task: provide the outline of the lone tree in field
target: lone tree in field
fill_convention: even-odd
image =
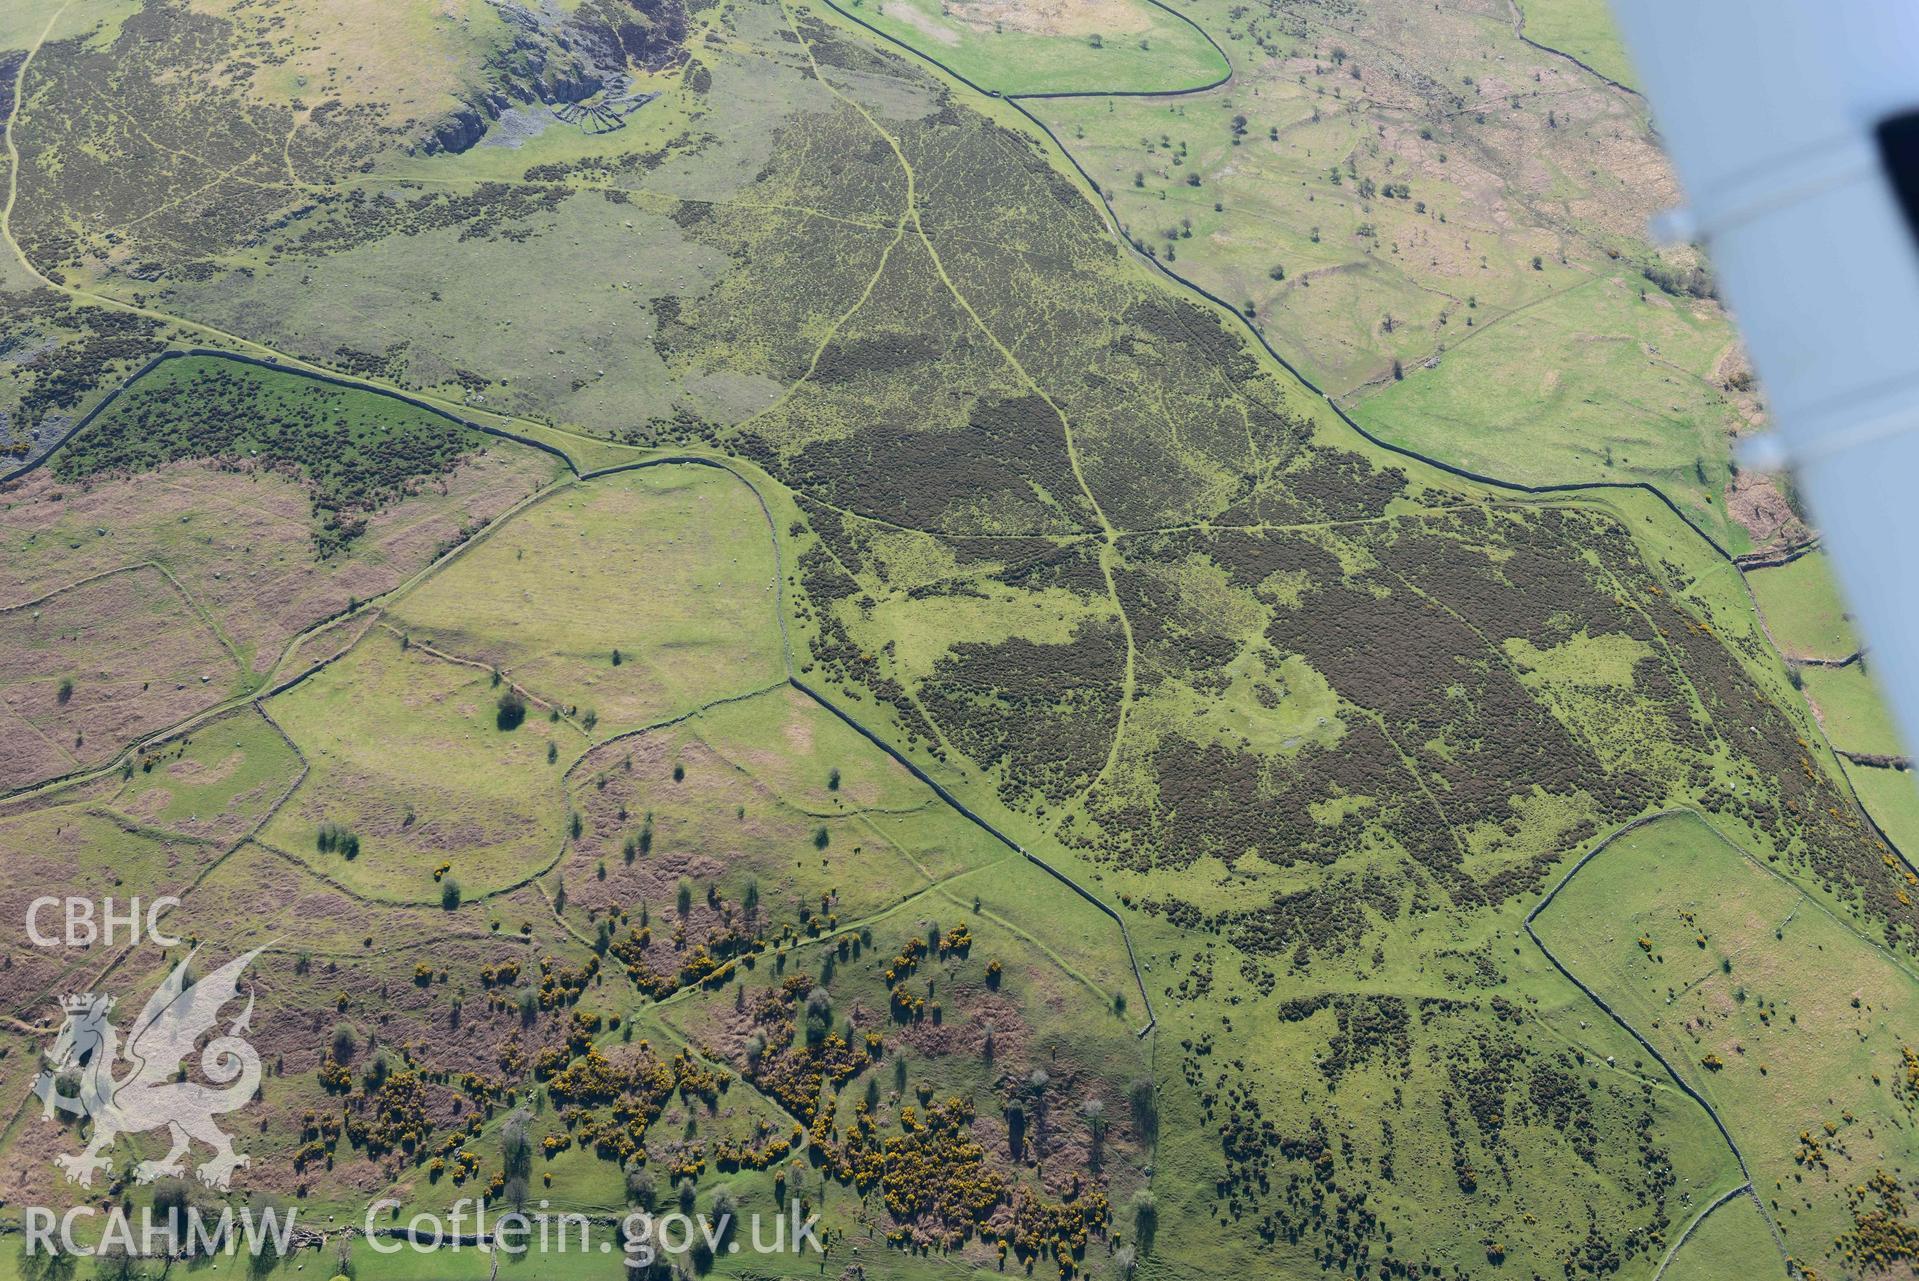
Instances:
[[[1096,1096],[1083,1101],[1080,1111],[1087,1126],[1090,1142],[1090,1165],[1095,1172],[1099,1169],[1103,1155],[1103,1146],[1107,1131],[1104,1101]]]
[[[499,695],[496,706],[496,726],[503,731],[511,731],[517,729],[525,720],[527,707],[523,695],[515,688],[509,686]]]
[[[1135,1236],[1143,1250],[1150,1251],[1157,1231],[1158,1217],[1156,1201],[1150,1189],[1142,1187],[1135,1194],[1133,1201]]]
[[[1148,1077],[1138,1077],[1129,1084],[1129,1102],[1134,1130],[1145,1142],[1150,1143],[1156,1140],[1159,1122],[1157,1103],[1152,1079]]]
[[[502,1131],[503,1167],[507,1177],[525,1179],[530,1175],[532,1166],[532,1145],[528,1135],[524,1116],[516,1115],[507,1124]]]

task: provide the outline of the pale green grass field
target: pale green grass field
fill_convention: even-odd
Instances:
[[[597,736],[611,734],[686,712],[706,702],[763,688],[784,675],[775,611],[774,557],[767,525],[750,488],[722,470],[688,465],[669,465],[610,475],[562,489],[521,513],[393,606],[390,622],[442,650],[499,669],[540,697],[577,710],[576,720],[597,712]]]
[[[1526,34],[1541,43],[1572,55],[1606,76],[1636,90],[1639,86],[1634,67],[1604,0],[1517,0],[1524,17]]]
[[[1786,1276],[1785,1265],[1759,1209],[1749,1196],[1742,1195],[1716,1208],[1702,1221],[1673,1257],[1661,1281],[1718,1281],[1722,1278],[1778,1278]]]
[[[695,732],[711,748],[751,776],[782,802],[808,814],[831,816],[869,811],[915,811],[927,809],[937,799],[901,766],[808,697],[791,688],[779,688],[757,698],[710,707],[694,721]]]
[[[1919,858],[1919,780],[1913,772],[1860,766],[1848,766],[1848,775],[1864,806],[1892,840],[1910,858]]]
[[[928,0],[848,0],[849,11],[880,30],[922,50],[989,90],[1010,94],[1041,92],[1132,92],[1185,89],[1213,81],[1226,74],[1227,66],[1198,31],[1165,11],[1138,0],[1108,0],[1064,9],[1059,19],[1050,23],[1042,12],[1024,16],[1019,7],[964,0],[943,4]]]
[[[1859,642],[1839,586],[1823,553],[1814,551],[1783,566],[1751,570],[1746,577],[1776,644],[1790,657],[1843,658],[1858,649]]]
[[[444,861],[468,896],[522,881],[557,857],[566,819],[561,772],[585,744],[579,730],[566,722],[551,722],[534,708],[520,727],[508,733],[496,727],[496,690],[485,672],[403,648],[397,636],[377,629],[344,658],[268,704],[269,710],[306,754],[312,771],[260,838],[364,895],[396,901],[438,903],[442,892],[430,872]],[[322,823],[341,824],[361,837],[357,858],[317,851],[317,831]],[[559,759],[549,762],[547,743],[554,743]]]
[[[1730,412],[1724,394],[1709,380],[1727,341],[1723,319],[1624,277],[1598,278],[1459,338],[1435,368],[1420,370],[1361,400],[1352,411],[1363,424],[1389,441],[1476,471],[1539,485],[1577,477],[1619,481],[1647,481],[1681,498],[1692,518],[1739,551],[1744,535],[1725,515],[1719,497],[1729,476],[1724,441]]]
[[[110,38],[118,29],[120,22],[140,7],[129,0],[80,0],[66,5],[23,3],[0,8],[0,49],[16,50],[29,48],[44,35],[51,40],[61,40],[98,31],[101,38]]]
[[[149,760],[144,760],[108,803],[137,821],[196,835],[239,835],[261,820],[299,773],[300,760],[292,747],[256,709],[248,706],[195,729],[183,743],[167,743]]]
[[[1919,1159],[1907,1106],[1890,1089],[1903,1075],[1899,1049],[1919,1034],[1919,978],[1783,879],[1728,845],[1698,819],[1668,818],[1623,837],[1580,871],[1536,922],[1539,935],[1560,960],[1647,1037],[1724,1115],[1794,1253],[1811,1264],[1830,1258],[1834,1239],[1850,1226],[1845,1190],[1873,1172]],[[1803,1133],[1814,1134],[1823,1159],[1809,1162]]]
[[[1892,755],[1908,755],[1893,718],[1892,711],[1870,669],[1858,662],[1843,668],[1806,667],[1801,673],[1805,695],[1817,710],[1827,734],[1836,748],[1862,753]]]

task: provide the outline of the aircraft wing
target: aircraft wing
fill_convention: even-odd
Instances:
[[[1676,233],[1707,243],[1723,297],[1738,321],[1776,421],[1776,437],[1750,461],[1782,461],[1793,468],[1899,720],[1910,752],[1919,742],[1919,6],[1903,0],[1615,0],[1613,6],[1691,207],[1674,219]]]

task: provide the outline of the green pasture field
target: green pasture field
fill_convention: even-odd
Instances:
[[[83,0],[51,10],[32,6],[11,7],[5,15],[0,15],[0,49],[23,50],[31,48],[44,37],[50,40],[63,40],[98,30],[102,36],[110,36],[124,18],[138,8],[127,0]]]
[[[781,687],[758,697],[706,707],[692,725],[700,740],[784,804],[812,816],[913,813],[936,807],[936,798],[900,764],[876,750],[870,742],[795,688]]]
[[[1525,34],[1545,45],[1576,57],[1603,75],[1638,91],[1639,85],[1633,65],[1604,0],[1520,0]]]
[[[1868,754],[1909,755],[1894,721],[1892,711],[1867,662],[1857,662],[1842,668],[1806,667],[1801,670],[1804,693],[1817,712],[1828,737],[1837,749]]]
[[[439,903],[444,886],[430,874],[441,863],[453,864],[448,874],[470,897],[487,894],[527,880],[556,859],[565,830],[561,772],[585,743],[571,722],[551,722],[532,707],[524,723],[510,732],[496,728],[497,690],[483,667],[475,669],[405,647],[395,633],[378,628],[348,655],[267,704],[270,713],[301,749],[310,771],[295,794],[265,827],[261,839],[369,898],[406,903]],[[316,848],[325,824],[340,825],[361,837],[356,858]],[[565,759],[549,762],[549,742]],[[419,768],[427,759],[437,763],[429,773]]]
[[[1196,28],[1146,0],[1105,0],[1082,6],[1027,7],[976,0],[937,5],[928,0],[854,0],[847,6],[854,15],[912,47],[920,49],[986,89],[1010,95],[1033,93],[1129,93],[1187,89],[1222,78],[1229,68]]]
[[[501,671],[599,738],[690,711],[707,702],[761,689],[781,679],[783,668],[776,617],[775,562],[766,522],[753,491],[735,476],[711,467],[669,465],[619,473],[561,489],[524,511],[394,604],[388,624],[446,653]]]
[[[1842,592],[1822,551],[1802,556],[1783,566],[1754,569],[1745,574],[1761,614],[1775,642],[1788,657],[1844,658],[1860,647]]]
[[[1883,769],[1849,764],[1847,771],[1849,779],[1866,809],[1909,858],[1919,856],[1919,784],[1911,770]]]
[[[1450,346],[1438,363],[1361,399],[1354,411],[1361,423],[1390,442],[1486,474],[1533,484],[1553,484],[1572,478],[1649,483],[1686,499],[1687,514],[1738,552],[1748,540],[1724,510],[1723,494],[1729,474],[1724,441],[1729,419],[1726,397],[1710,377],[1727,344],[1724,316],[1646,289],[1643,279],[1601,276],[1481,328]]]
[[[246,707],[199,726],[183,737],[160,744],[138,761],[106,803],[135,821],[193,835],[236,836],[257,826],[298,779],[301,758],[278,729],[254,708]]]
[[[1759,1208],[1750,1196],[1742,1195],[1714,1209],[1695,1229],[1672,1257],[1662,1276],[1677,1281],[1708,1281],[1723,1277],[1778,1278],[1786,1275],[1785,1265]]]
[[[1797,1258],[1838,1266],[1835,1240],[1852,1227],[1846,1190],[1873,1170],[1914,1160],[1901,1049],[1919,1033],[1919,977],[1778,875],[1731,846],[1696,817],[1665,818],[1622,837],[1578,872],[1537,921],[1539,936],[1562,962],[1653,1043],[1688,1081],[1719,1109],[1747,1157],[1761,1196]]]
[[[380,621],[381,613],[377,608],[369,606],[316,626],[297,637],[282,656],[276,674],[289,678],[335,660],[344,654]]]

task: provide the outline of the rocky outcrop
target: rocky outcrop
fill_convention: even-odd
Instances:
[[[511,39],[491,56],[484,71],[488,88],[457,108],[428,123],[418,148],[428,154],[464,151],[477,144],[508,105],[534,103],[552,105],[579,103],[622,81],[631,68],[657,70],[682,60],[687,26],[683,0],[589,0],[566,16],[546,7],[533,8],[512,0],[494,0],[495,8],[511,30]]]
[[[497,109],[485,113],[473,107],[464,107],[441,117],[430,125],[428,135],[419,149],[429,155],[444,152],[461,153],[475,145],[483,136],[489,123],[498,116]]]
[[[582,36],[606,46],[606,53],[617,57],[622,64],[652,70],[672,65],[685,55],[686,15],[682,0],[587,0],[569,21],[579,27]]]
[[[512,3],[495,4],[514,33],[513,41],[493,57],[488,73],[504,93],[518,102],[577,102],[602,88],[606,75],[623,69],[619,66],[603,69],[596,65],[595,52],[577,39],[572,18],[561,19]]]

